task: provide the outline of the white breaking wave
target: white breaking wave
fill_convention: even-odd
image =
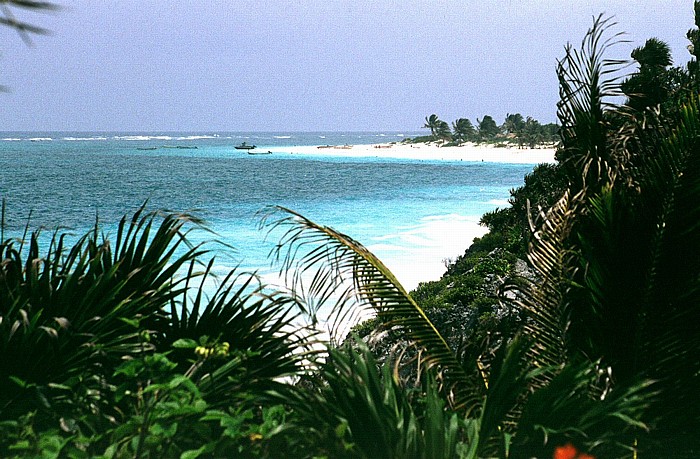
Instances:
[[[126,136],[116,136],[113,138],[117,140],[134,141],[138,141],[159,140],[173,140],[172,136],[154,136],[132,135],[128,135]]]
[[[376,243],[369,245],[368,249],[375,253],[396,276],[407,290],[413,289],[421,282],[439,279],[445,270],[446,260],[464,253],[475,237],[481,237],[487,230],[478,224],[478,217],[451,214],[445,215],[423,217],[417,225],[375,238]]]
[[[105,137],[63,137],[62,140],[67,141],[102,141],[109,140]]]
[[[212,139],[220,137],[217,135],[189,135],[191,136],[186,136],[178,137],[174,140],[193,140]]]

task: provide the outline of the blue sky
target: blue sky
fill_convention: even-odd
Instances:
[[[519,112],[549,123],[556,120],[557,83],[554,68],[568,41],[578,45],[597,14],[613,15],[618,24],[613,30],[626,32],[631,44],[618,46],[617,53],[623,56],[652,36],[670,43],[676,64],[688,62],[685,33],[693,25],[692,0],[355,0],[221,0],[217,1],[141,0],[53,0],[65,7],[59,13],[41,14],[17,10],[18,18],[52,29],[52,35],[35,37],[30,48],[11,29],[0,29],[0,84],[10,87],[10,94],[0,94],[0,130],[157,131],[220,131],[419,130],[426,115],[435,113],[448,122],[464,116],[474,121],[488,113],[501,123],[507,113]]]

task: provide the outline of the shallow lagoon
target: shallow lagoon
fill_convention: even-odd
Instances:
[[[233,147],[243,141],[276,148],[292,145],[367,143],[401,139],[400,133],[213,134],[5,133],[0,142],[0,195],[7,200],[6,235],[20,236],[31,210],[30,228],[43,227],[52,230],[60,225],[79,235],[89,229],[97,216],[109,233],[123,214],[132,212],[147,199],[149,208],[194,212],[205,219],[217,237],[238,249],[233,258],[223,256],[218,267],[223,271],[240,263],[242,268],[269,271],[268,253],[276,238],[258,230],[259,211],[270,205],[283,205],[357,239],[377,254],[409,289],[415,287],[418,281],[437,279],[444,269],[443,260],[461,254],[474,237],[484,233],[477,220],[485,212],[506,204],[510,189],[519,185],[535,165],[336,157],[307,157],[300,155],[249,155]],[[195,240],[210,240],[213,235],[201,231],[193,235]],[[179,145],[191,148],[162,148]],[[156,150],[141,150],[154,146]]]

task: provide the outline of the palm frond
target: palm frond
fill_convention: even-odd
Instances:
[[[569,305],[567,293],[573,286],[571,282],[577,269],[574,262],[576,253],[570,251],[567,243],[574,219],[577,214],[577,197],[571,197],[568,190],[549,211],[540,213],[539,231],[534,232],[527,257],[539,276],[537,282],[531,283],[521,290],[517,303],[527,314],[529,319],[525,321],[525,331],[531,339],[531,347],[528,354],[534,368],[559,368],[567,362],[567,332],[569,324]],[[542,373],[543,382],[550,378]]]
[[[636,339],[638,351],[637,364],[649,377],[659,381],[657,386],[662,392],[654,411],[654,416],[664,416],[664,425],[660,428],[664,435],[673,435],[688,446],[691,442],[700,447],[691,432],[700,427],[700,416],[684,409],[692,403],[700,403],[698,392],[692,389],[700,383],[700,364],[695,357],[700,351],[700,334],[691,324],[700,319],[700,310],[696,304],[700,289],[700,223],[700,166],[700,105],[697,95],[693,95],[681,108],[675,120],[664,118],[652,141],[656,146],[654,155],[646,155],[637,159],[639,170],[645,172],[639,179],[648,212],[656,210],[655,218],[649,221],[653,235],[650,239],[651,254],[640,324]]]
[[[399,330],[408,340],[429,351],[423,357],[423,366],[437,370],[442,384],[442,390],[448,397],[452,406],[458,409],[478,406],[478,394],[469,383],[470,379],[457,360],[453,351],[419,306],[410,296],[387,267],[369,251],[357,241],[328,227],[319,225],[289,209],[275,207],[262,223],[271,231],[280,228],[286,230],[280,242],[273,251],[274,258],[280,261],[284,273],[294,272],[292,288],[294,293],[305,290],[303,275],[312,275],[310,293],[319,296],[322,304],[330,304],[328,315],[333,323],[331,332],[338,331],[339,321],[352,320],[361,310],[372,310],[385,326]]]
[[[574,49],[571,45],[567,45],[565,57],[557,65],[557,73],[559,81],[560,100],[557,105],[557,114],[561,124],[562,149],[557,155],[569,174],[569,179],[580,187],[585,183],[592,183],[594,179],[603,179],[607,170],[606,164],[611,162],[611,154],[608,142],[608,133],[611,128],[606,112],[613,107],[613,98],[620,95],[620,71],[627,61],[615,59],[608,59],[604,57],[611,47],[624,42],[621,32],[605,39],[605,32],[616,24],[609,19],[598,16],[582,42],[580,49]],[[582,182],[581,171],[586,171]],[[584,178],[589,174],[593,174],[589,180]]]
[[[291,404],[298,416],[295,428],[306,432],[306,437],[313,438],[312,445],[321,451],[314,451],[309,455],[334,457],[389,458],[450,458],[457,457],[458,448],[464,440],[465,427],[458,414],[446,409],[444,401],[433,382],[427,382],[423,391],[415,392],[406,390],[392,374],[390,367],[385,365],[380,369],[377,361],[364,342],[357,342],[352,346],[328,349],[328,358],[321,368],[321,375],[325,383],[315,391],[298,391],[283,401]]]
[[[267,289],[254,274],[242,273],[232,270],[222,279],[213,279],[212,268],[215,262],[213,257],[200,275],[194,270],[198,265],[195,260],[191,261],[185,280],[185,294],[171,300],[169,321],[159,329],[160,334],[156,346],[164,351],[169,350],[177,340],[190,340],[206,347],[226,343],[227,354],[244,356],[238,360],[226,363],[216,359],[205,359],[198,362],[195,376],[208,400],[213,404],[230,402],[232,397],[247,397],[253,391],[259,395],[276,386],[275,381],[298,374],[303,366],[303,360],[311,357],[311,351],[306,349],[305,340],[309,337],[301,333],[294,322],[296,318],[296,303]],[[171,350],[171,359],[179,364],[183,373],[190,365],[194,355],[192,348]],[[212,281],[219,281],[218,286],[210,296],[204,295],[207,284]],[[199,284],[192,295],[190,283],[196,279]],[[228,378],[230,371],[240,372],[236,378]]]
[[[554,446],[572,442],[597,457],[628,457],[631,453],[635,435],[649,427],[639,421],[648,405],[652,395],[649,382],[642,382],[610,390],[602,397],[592,397],[590,388],[597,385],[600,377],[600,367],[594,362],[580,362],[564,366],[547,385],[536,390],[527,398],[517,425],[512,447],[517,453],[515,457],[551,457]],[[537,377],[535,372],[528,377]]]
[[[47,11],[57,11],[61,9],[59,5],[53,2],[26,0],[5,0],[0,3],[0,12],[3,14],[0,17],[0,25],[7,26],[16,30],[27,44],[32,44],[28,34],[45,35],[50,34],[49,30],[17,19],[10,7],[16,7],[34,11],[46,12]]]
[[[700,370],[695,357],[700,349],[699,334],[688,324],[697,322],[700,314],[694,300],[700,292],[699,210],[700,174],[696,163],[700,160],[698,102],[697,94],[683,96],[677,106],[657,108],[640,113],[615,114],[622,129],[613,129],[613,107],[605,104],[603,96],[613,94],[617,84],[613,77],[609,86],[604,82],[605,62],[600,55],[582,48],[581,54],[568,49],[566,59],[560,63],[559,72],[562,99],[559,106],[564,148],[560,156],[568,166],[575,216],[569,219],[570,234],[554,252],[574,255],[566,262],[568,273],[563,276],[574,289],[560,290],[566,305],[564,319],[571,321],[565,337],[569,342],[569,351],[590,359],[601,358],[604,365],[612,367],[609,382],[618,390],[631,387],[640,377],[654,380],[655,400],[645,418],[653,429],[641,442],[648,451],[664,454],[656,440],[662,439],[665,449],[671,444],[679,451],[693,451],[700,447],[692,433],[700,427],[700,417],[685,408],[699,403],[697,387]],[[604,52],[606,45],[595,39],[597,23],[586,40]],[[546,298],[535,298],[534,304],[545,304]],[[534,260],[547,268],[546,259]],[[598,37],[604,28],[597,26]],[[621,62],[612,61],[613,67]]]
[[[180,230],[191,219],[181,215],[170,215],[163,218],[154,235],[150,230],[160,217],[155,213],[143,214],[143,208],[137,211],[126,237],[122,226],[118,232],[120,240],[113,255],[108,241],[98,242],[96,229],[85,235],[67,249],[63,235],[54,234],[47,254],[41,255],[38,233],[31,233],[25,251],[11,240],[0,243],[0,252],[3,262],[0,266],[0,369],[2,390],[0,394],[0,411],[12,406],[19,409],[30,409],[28,402],[16,403],[30,387],[40,387],[65,381],[87,371],[95,370],[99,374],[108,374],[121,356],[143,350],[145,344],[139,337],[139,330],[150,329],[162,319],[162,309],[177,292],[178,282],[172,280],[175,273],[185,264],[203,253],[199,247],[192,247],[177,256],[174,248],[182,244],[185,237]],[[130,249],[124,251],[120,249],[122,243]]]

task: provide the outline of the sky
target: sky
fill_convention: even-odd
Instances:
[[[545,123],[556,121],[557,83],[555,69],[568,41],[577,47],[599,13],[615,17],[612,32],[625,32],[630,43],[617,46],[610,57],[628,57],[631,50],[653,36],[669,43],[676,65],[688,62],[686,31],[693,26],[692,0],[166,0],[53,0],[64,8],[51,14],[14,9],[17,18],[52,30],[49,36],[34,36],[29,47],[15,31],[0,27],[0,84],[10,88],[10,93],[0,93],[0,131],[165,131],[208,132],[233,131],[419,131],[430,113],[450,122],[465,117],[473,121],[489,114],[500,124],[508,113],[520,113]]]

